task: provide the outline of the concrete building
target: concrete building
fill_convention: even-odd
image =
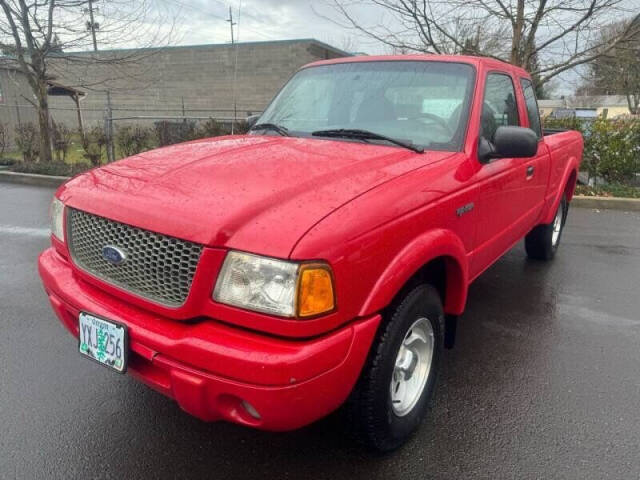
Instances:
[[[111,97],[114,117],[147,117],[148,121],[181,116],[227,118],[233,117],[235,95],[238,118],[245,118],[248,113],[261,112],[290,76],[301,66],[314,61],[347,56],[348,53],[313,39],[295,40],[209,45],[167,47],[159,49],[116,50],[67,54],[70,58],[54,59],[49,67],[56,81],[72,87],[77,86],[88,93],[81,103],[86,126],[103,122],[108,90]],[[50,103],[54,120],[70,125],[75,124],[75,112],[69,100],[52,98]]]

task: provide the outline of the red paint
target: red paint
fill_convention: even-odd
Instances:
[[[500,159],[483,166],[476,157],[485,77],[488,71],[505,72],[514,79],[521,125],[529,126],[519,79],[529,77],[525,71],[493,60],[470,57],[397,56],[337,59],[320,64],[340,62],[430,60],[464,62],[476,67],[476,85],[463,151],[418,154],[402,148],[322,139],[267,136],[234,136],[197,141],[150,151],[78,176],[60,188],[56,195],[67,205],[118,221],[206,245],[185,305],[174,310],[141,299],[81,272],[70,262],[65,244],[53,239],[53,247],[41,255],[38,267],[53,307],[63,324],[77,337],[78,312],[84,310],[128,325],[131,337],[132,360],[130,371],[144,382],[175,399],[188,412],[206,420],[224,419],[265,429],[284,430],[299,427],[329,413],[345,400],[358,376],[380,320],[379,314],[417,270],[433,259],[444,258],[446,273],[446,313],[463,313],[469,283],[536,225],[551,221],[563,193],[571,197],[582,152],[582,139],[577,132],[559,133],[541,140],[536,158]],[[309,320],[284,319],[215,303],[210,297],[220,268],[228,249],[297,260],[324,260],[333,268],[338,308],[335,312]],[[263,416],[259,422],[239,406],[242,399],[252,404]],[[536,178],[526,181],[527,166],[535,165]],[[460,217],[457,209],[473,202],[474,208]]]

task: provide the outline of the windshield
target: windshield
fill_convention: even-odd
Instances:
[[[365,130],[434,150],[459,151],[464,137],[474,79],[474,69],[468,64],[433,61],[371,61],[333,64],[307,68],[298,72],[279,93],[260,118],[259,124],[267,123],[285,127],[290,135],[305,136],[318,131],[332,129],[354,129]]]

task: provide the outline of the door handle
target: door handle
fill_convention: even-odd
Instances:
[[[535,168],[533,165],[529,165],[526,170],[526,178],[528,179],[532,178],[534,174]]]

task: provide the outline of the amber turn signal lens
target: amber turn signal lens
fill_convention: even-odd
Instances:
[[[328,312],[334,309],[335,303],[333,284],[332,276],[328,266],[324,265],[310,264],[301,266],[299,277],[297,311],[298,317],[309,317]]]

